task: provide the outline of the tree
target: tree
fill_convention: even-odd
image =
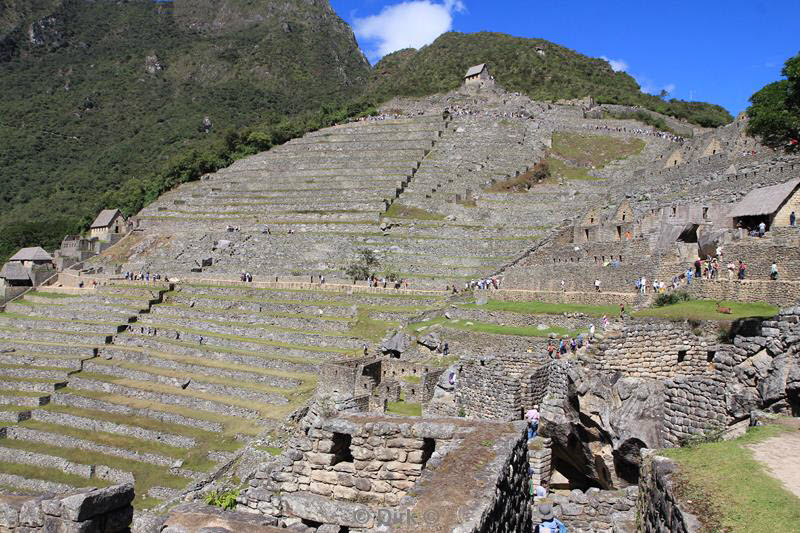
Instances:
[[[365,280],[369,278],[371,274],[378,265],[379,267],[379,262],[373,251],[368,249],[361,249],[357,255],[357,259],[345,268],[345,273],[355,281],[361,279]]]
[[[774,148],[782,147],[788,151],[798,151],[800,135],[800,54],[786,60],[781,73],[788,79],[774,82],[769,84],[750,97],[751,106],[746,110],[750,120],[747,131],[752,136],[760,135],[763,143]]]

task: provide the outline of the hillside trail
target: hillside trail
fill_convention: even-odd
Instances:
[[[783,483],[788,490],[800,498],[800,453],[800,419],[795,418],[782,422],[791,428],[792,430],[750,446],[749,447],[753,452],[754,458],[766,466],[769,474]]]

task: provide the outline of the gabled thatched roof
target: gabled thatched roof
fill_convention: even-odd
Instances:
[[[796,178],[781,184],[755,189],[749,192],[742,200],[737,203],[729,214],[732,218],[751,216],[757,216],[775,213],[785,201],[793,193],[800,183],[800,178]]]
[[[9,261],[51,261],[54,259],[45,250],[40,247],[28,247],[20,250],[9,259]]]
[[[112,223],[114,219],[120,212],[118,209],[107,209],[100,212],[100,213],[94,221],[91,226],[92,229],[96,228],[100,228],[109,227]]]
[[[485,62],[484,64],[481,64],[470,67],[467,71],[464,77],[466,78],[469,77],[473,76],[478,75],[483,71],[486,66]]]
[[[15,262],[9,262],[4,265],[0,271],[0,278],[2,278],[11,281],[30,281],[30,274],[26,268],[21,263]]]

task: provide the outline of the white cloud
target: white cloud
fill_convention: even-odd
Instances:
[[[600,56],[601,58],[609,63],[613,71],[618,72],[622,71],[624,72],[628,70],[628,65],[626,61],[622,59],[610,59],[605,56]]]
[[[453,14],[465,11],[466,7],[461,0],[445,0],[441,3],[428,0],[412,0],[384,7],[379,14],[360,18],[353,18],[353,28],[357,37],[369,43],[368,55],[374,59],[404,48],[419,48],[432,42],[440,35],[452,29]]]

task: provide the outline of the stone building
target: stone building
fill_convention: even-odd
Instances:
[[[97,237],[105,240],[109,239],[111,235],[124,233],[126,228],[126,221],[119,209],[107,209],[100,212],[90,227],[90,233],[91,237]]]
[[[789,226],[791,213],[800,211],[800,196],[797,192],[800,185],[800,178],[796,178],[780,184],[751,190],[742,200],[735,204],[729,215],[733,220],[735,227],[755,228],[762,222],[766,223],[768,228],[774,227]]]
[[[487,66],[485,63],[470,67],[466,72],[464,76],[464,83],[466,87],[477,87],[482,88],[492,84],[494,79],[490,74]]]
[[[10,258],[8,262],[3,268],[0,276],[4,281],[4,286],[8,287],[15,286],[37,286],[49,278],[54,274],[54,266],[53,257],[40,247],[29,247],[20,250]]]

